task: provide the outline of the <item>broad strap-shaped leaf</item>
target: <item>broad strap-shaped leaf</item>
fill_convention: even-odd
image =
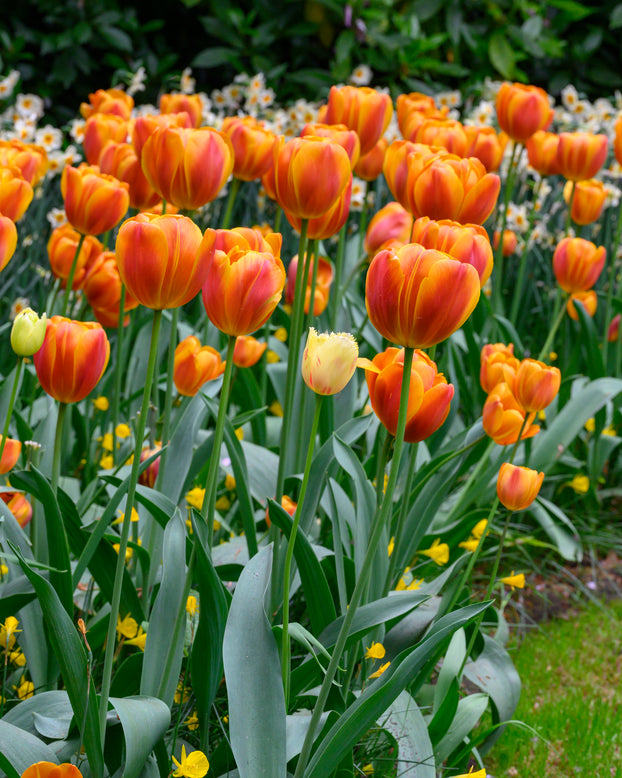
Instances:
[[[398,744],[399,750],[399,755],[396,761],[399,778],[436,778],[435,759],[432,745],[424,718],[415,701],[408,692],[402,691],[378,721],[378,725],[392,734]]]
[[[93,778],[103,778],[104,767],[98,717],[97,697],[93,680],[87,685],[87,656],[84,644],[52,585],[31,569],[17,548],[12,546],[14,552],[18,556],[22,569],[33,585],[43,612],[47,628],[49,641],[58,663],[67,693],[69,697],[76,721],[81,731],[83,742],[92,772]]]
[[[109,699],[120,720],[125,740],[125,759],[122,771],[123,778],[137,778],[141,773],[151,752],[156,744],[164,735],[170,723],[170,709],[162,700],[147,696],[139,696]]]
[[[286,712],[278,649],[265,610],[266,591],[269,587],[272,562],[272,546],[263,549],[248,562],[236,586],[225,630],[223,650],[224,666],[229,701],[230,739],[240,778],[259,778],[264,775],[273,778],[286,778]]]
[[[5,771],[8,778],[19,778],[26,769],[38,761],[46,761],[59,764],[58,760],[50,747],[43,741],[34,735],[2,719],[0,723],[0,769]]]
[[[183,658],[185,607],[183,600],[185,572],[186,529],[180,514],[177,510],[169,521],[164,533],[162,575],[160,587],[150,617],[145,648],[140,690],[142,695],[159,698],[165,702],[168,707],[172,706]],[[175,626],[177,615],[181,609],[183,621],[176,634]]]

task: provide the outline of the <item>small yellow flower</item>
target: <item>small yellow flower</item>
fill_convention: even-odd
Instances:
[[[244,433],[242,428],[240,427],[235,430],[235,434],[239,441],[243,440],[244,436]]]
[[[121,423],[116,426],[115,431],[117,439],[118,438],[124,439],[130,436],[131,432],[130,428],[126,423]]]
[[[603,429],[602,433],[603,435],[612,436],[616,436],[616,431],[615,426],[611,425]]]
[[[462,774],[458,776],[455,776],[455,778],[486,778],[487,773],[485,769],[483,769],[473,772],[473,768],[471,767],[468,774]]]
[[[215,505],[216,510],[221,511],[227,511],[231,506],[231,501],[224,495],[216,500]]]
[[[546,414],[544,410],[540,410],[537,416],[538,420],[542,422],[546,420]]]
[[[131,522],[139,522],[139,516],[137,510],[132,506],[131,517]],[[124,519],[125,514],[119,511],[119,517],[111,523],[113,525],[122,523]]]
[[[457,545],[472,553],[476,550],[479,544],[478,538],[472,536],[466,541],[461,542]]]
[[[138,625],[135,619],[130,616],[132,615],[128,615],[121,619],[119,615],[117,618],[117,631],[119,638],[123,637],[127,639],[131,639],[137,636],[138,629]]]
[[[590,484],[588,476],[580,474],[576,474],[572,480],[569,484],[574,491],[578,494],[586,494],[589,490]]]
[[[144,652],[146,643],[147,633],[139,626],[138,632],[134,638],[125,641],[125,645],[133,646],[137,647]]]
[[[102,439],[102,447],[104,451],[111,452],[113,451],[113,437],[112,433],[105,433]]]
[[[197,598],[193,595],[189,595],[187,599],[186,606],[186,610],[189,615],[193,618],[198,611],[198,605]]]
[[[587,420],[584,425],[585,429],[589,432],[594,432],[595,428],[595,419],[596,418],[592,417],[588,419]]]
[[[8,656],[9,661],[19,667],[25,666],[26,662],[26,658],[23,652],[18,648],[15,650],[10,652]]]
[[[199,722],[198,717],[195,710],[184,722],[185,726],[191,731],[195,731],[199,726]]]
[[[4,623],[0,625],[0,647],[11,650],[16,642],[15,633],[22,631],[17,628],[19,623],[18,619],[12,616],[6,618]]]
[[[183,703],[187,702],[190,697],[190,690],[181,680],[177,686],[176,691],[174,697],[174,702],[177,703],[183,702]],[[182,690],[183,692],[183,700],[182,697]]]
[[[394,537],[391,537],[390,541],[388,545],[388,556],[390,557],[394,551],[395,539]]]
[[[9,570],[8,566],[2,563],[0,563],[0,578],[2,578],[8,574]]]
[[[436,564],[441,565],[446,564],[449,560],[449,546],[445,543],[441,543],[439,538],[436,538],[429,549],[420,551],[420,553],[432,559]]]
[[[379,667],[379,669],[377,670],[369,676],[369,679],[373,679],[378,677],[384,673],[389,666],[391,662],[387,662]]]
[[[515,588],[519,588],[521,589],[525,587],[525,578],[524,574],[514,574],[514,571],[512,571],[511,575],[500,579],[503,584],[510,586],[512,590]]]
[[[371,646],[365,649],[365,659],[380,659],[384,658],[386,652],[384,647],[381,643],[373,642]]]
[[[283,409],[280,403],[276,400],[271,403],[269,407],[269,411],[275,416],[279,417],[283,417]]]
[[[213,524],[213,528],[214,532],[217,532],[221,527],[221,523],[216,519],[214,519]]]
[[[557,360],[558,356],[558,355],[556,352],[552,351],[549,354],[549,361],[553,362],[553,361]]]
[[[471,533],[475,538],[479,539],[482,535],[486,529],[488,523],[486,519],[482,519],[472,529]]]
[[[13,688],[16,690],[17,697],[21,700],[26,700],[34,695],[34,685],[32,681],[26,681],[23,675],[19,685],[19,686]]]
[[[93,400],[93,404],[96,410],[103,411],[107,411],[109,408],[109,400],[104,396],[99,396]]]
[[[205,490],[199,487],[195,487],[188,492],[185,497],[187,503],[198,510],[201,510],[203,503],[205,495]]]
[[[414,577],[412,581],[407,587],[408,590],[416,590],[420,588],[422,583],[424,582],[424,579],[414,579]]]
[[[126,549],[125,556],[125,561],[126,563],[132,558],[133,554],[133,550],[129,545]],[[113,548],[116,552],[118,554],[120,550],[120,543],[114,543]]]
[[[373,774],[374,770],[373,766],[370,762],[369,764],[367,764],[361,768],[362,772],[366,775],[370,775]]]
[[[266,359],[267,363],[271,364],[276,363],[280,361],[280,358],[278,354],[274,351],[269,349],[266,353]]]
[[[194,751],[186,755],[185,746],[182,746],[181,757],[181,763],[173,756],[172,759],[177,768],[172,774],[175,778],[203,778],[207,773],[209,769],[209,763],[207,757],[200,751]]]
[[[112,454],[105,454],[100,460],[100,467],[105,470],[114,468],[114,460]]]
[[[225,487],[228,491],[232,491],[235,490],[236,484],[235,478],[231,475],[227,474],[225,478]]]
[[[287,340],[288,335],[287,331],[285,327],[279,327],[274,333],[274,337],[281,342],[286,342]]]

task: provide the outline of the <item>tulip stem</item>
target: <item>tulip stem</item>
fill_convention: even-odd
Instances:
[[[335,274],[333,286],[332,304],[330,310],[330,329],[335,332],[337,325],[338,314],[341,298],[341,281],[342,277],[348,221],[348,219],[342,227],[339,234],[335,263]]]
[[[76,269],[79,256],[86,236],[84,234],[80,234],[80,236],[67,280],[61,308],[61,316],[66,316],[67,309],[68,305],[69,295],[72,289]]]
[[[301,223],[297,270],[291,319],[288,362],[287,366],[285,394],[280,442],[280,453],[276,487],[276,501],[280,503],[283,495],[285,475],[288,456],[289,433],[292,415],[296,380],[304,311],[304,291],[307,285],[308,265],[306,261],[307,232],[308,220],[303,219]]]
[[[405,351],[400,400],[400,406],[395,439],[394,451],[389,478],[382,505],[374,516],[366,553],[354,591],[343,621],[319,692],[296,768],[295,778],[302,778],[308,762],[318,726],[342,656],[354,617],[368,584],[378,547],[391,516],[393,508],[393,496],[396,486],[404,440],[409,392],[414,349],[407,346]]]
[[[504,191],[503,209],[501,217],[501,226],[499,234],[499,241],[494,258],[494,271],[495,276],[492,291],[492,307],[496,314],[503,314],[503,263],[504,259],[503,254],[503,235],[506,228],[508,208],[510,197],[514,183],[515,173],[514,163],[519,145],[516,141],[513,141],[509,164]]]
[[[319,262],[318,249],[318,239],[312,239],[309,244],[309,252],[308,252],[310,259],[313,263],[309,301],[309,309],[305,324],[305,329],[307,329],[311,326],[314,317],[315,299],[315,295],[317,284]]]
[[[236,335],[229,335],[227,344],[226,361],[214,435],[213,444],[205,486],[205,492],[201,510],[202,519],[207,521],[208,539],[208,549],[210,553],[213,539],[213,524],[214,520],[217,485],[221,449],[233,368],[233,353],[236,339]]]
[[[554,337],[560,325],[565,313],[565,303],[569,295],[566,295],[566,299],[563,299],[561,290],[558,286],[557,290],[554,310],[553,323],[546,340],[538,357],[538,361],[542,361],[546,355],[550,352]]]
[[[114,383],[114,391],[112,409],[112,450],[113,464],[116,464],[116,430],[118,423],[120,408],[121,382],[121,376],[123,360],[123,340],[124,328],[123,323],[125,312],[125,303],[126,291],[125,286],[121,281],[121,289],[119,307],[119,317],[118,321]]]
[[[544,179],[542,177],[534,184],[532,206],[528,220],[528,226],[527,231],[524,237],[524,249],[521,255],[519,263],[518,275],[514,287],[513,296],[509,319],[515,326],[519,307],[522,295],[527,264],[527,249],[529,240],[534,226],[538,196]]]
[[[99,717],[102,748],[105,741],[106,727],[106,719],[110,690],[115,644],[117,621],[119,614],[123,578],[125,573],[125,557],[129,536],[141,455],[149,407],[151,388],[153,382],[158,354],[158,341],[163,310],[154,310],[150,349],[140,414],[137,421],[135,448],[127,494],[114,580],[102,676]]]
[[[568,234],[571,224],[571,214],[573,202],[575,196],[576,186],[576,181],[573,180],[571,190],[566,217],[565,226],[565,233]]]
[[[60,471],[62,444],[63,424],[67,407],[67,403],[59,402],[53,454],[51,481],[52,490],[56,495],[60,475]]]
[[[317,393],[314,416],[310,435],[302,484],[288,543],[283,574],[283,621],[281,661],[286,710],[289,703],[290,679],[290,662],[291,656],[289,638],[289,602],[290,582],[292,561],[297,533],[307,488],[322,405],[323,396]]]
[[[608,340],[608,331],[612,309],[613,292],[617,275],[618,264],[617,257],[617,251],[620,241],[622,226],[622,198],[619,204],[616,227],[613,243],[610,250],[610,264],[604,323],[605,321],[605,335],[603,343],[603,363],[607,366],[609,341]]]
[[[363,251],[364,245],[365,234],[367,226],[367,219],[369,212],[368,194],[369,190],[369,181],[364,182],[363,202],[359,226],[357,261],[360,259]]]
[[[170,430],[170,420],[172,408],[173,383],[175,350],[176,346],[178,332],[178,326],[179,308],[172,308],[172,316],[167,365],[167,379],[163,418],[163,423],[161,437],[163,450],[160,460],[156,486],[159,488],[161,486],[167,459]]]
[[[229,226],[235,202],[241,183],[241,179],[233,178],[231,183],[224,216],[223,216],[221,228],[224,229],[229,229]]]
[[[415,470],[417,455],[417,444],[415,443],[410,446],[410,456],[406,480],[396,527],[394,534],[394,541],[393,552],[390,557],[389,567],[385,581],[384,592],[385,597],[392,588],[395,576],[404,527],[410,504],[410,496]]]
[[[23,357],[18,357],[11,394],[2,432],[2,438],[0,442],[0,461],[1,463],[8,435],[10,421],[19,384],[23,362]]]

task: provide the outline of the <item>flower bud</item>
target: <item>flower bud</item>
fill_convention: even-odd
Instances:
[[[30,308],[25,308],[15,318],[11,332],[11,345],[16,354],[21,357],[29,357],[36,353],[42,346],[45,336],[47,324],[47,317],[45,313],[40,317]]]
[[[532,423],[536,413],[530,414],[525,421],[525,412],[517,400],[507,383],[499,383],[490,393],[484,405],[482,419],[484,431],[490,437],[499,445],[508,445],[516,443],[522,427],[521,441],[531,437],[539,432],[540,427]]]
[[[351,379],[356,368],[358,353],[358,346],[353,336],[348,333],[319,333],[311,326],[302,358],[302,376],[308,387],[318,394],[325,395],[331,395],[340,392]]]
[[[593,317],[597,309],[598,299],[596,292],[592,289],[590,290],[575,292],[568,300],[566,306],[567,312],[570,318],[576,321],[579,321],[579,315],[575,307],[575,302],[581,303],[590,317]]]
[[[561,381],[561,373],[557,367],[551,367],[540,361],[533,359],[524,359],[520,364],[516,373],[514,384],[514,391],[516,398],[525,411],[531,412],[544,410],[553,400],[558,393]]]
[[[12,257],[17,247],[17,230],[13,220],[5,216],[0,215],[0,271],[4,269]]]
[[[22,449],[22,444],[20,441],[7,437],[0,462],[0,475],[9,472],[16,464]],[[2,444],[2,435],[0,435],[0,447]]]
[[[516,466],[506,462],[501,465],[497,481],[497,494],[501,503],[510,511],[517,511],[526,509],[531,505],[539,493],[545,474],[526,467]]]

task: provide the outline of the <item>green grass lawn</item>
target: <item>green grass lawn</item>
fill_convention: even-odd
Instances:
[[[540,737],[525,729],[514,726],[508,727],[485,761],[488,774],[497,778],[566,778],[577,775],[588,775],[592,778],[622,777],[622,602],[616,602],[602,609],[594,605],[567,620],[560,619],[541,625],[512,653],[523,683],[521,699],[515,718],[532,727]]]

